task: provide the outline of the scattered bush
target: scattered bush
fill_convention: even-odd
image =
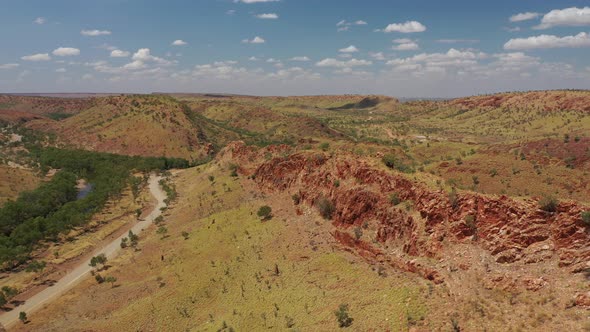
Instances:
[[[321,150],[326,151],[329,149],[330,145],[328,142],[323,142],[325,143],[321,143],[319,146]]]
[[[399,198],[399,194],[396,192],[391,194],[390,195],[390,201],[393,205],[397,205],[401,203],[402,200]]]
[[[299,194],[297,193],[292,195],[292,199],[295,205],[299,205],[301,200],[301,198]]]
[[[584,223],[588,226],[590,226],[590,211],[585,211],[581,213],[581,218]]]
[[[454,208],[457,208],[458,206],[458,196],[457,192],[455,188],[454,188],[448,193],[448,197],[450,205]]]
[[[362,229],[360,227],[356,227],[354,230],[355,238],[357,241],[361,239],[363,234]]]
[[[323,218],[328,220],[332,219],[333,214],[335,210],[335,207],[331,200],[322,195],[316,201],[316,205],[320,213]]]
[[[346,304],[341,304],[338,309],[335,313],[336,318],[340,328],[348,327],[352,325],[353,319],[349,316],[348,311],[348,305]]]
[[[559,202],[554,196],[550,195],[545,196],[540,199],[539,204],[540,209],[546,212],[556,212],[559,204]]]
[[[105,254],[103,253],[100,254],[91,258],[89,265],[92,267],[96,267],[99,265],[101,265],[101,270],[105,266],[107,262],[107,258]]]
[[[389,168],[397,170],[404,173],[413,173],[416,171],[410,166],[406,165],[401,161],[396,158],[395,155],[391,154],[385,154],[382,158],[382,162]]]
[[[270,206],[266,205],[261,207],[260,207],[257,213],[257,215],[263,220],[271,219],[272,209]]]

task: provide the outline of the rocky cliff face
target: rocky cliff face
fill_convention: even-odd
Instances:
[[[590,231],[581,219],[581,212],[589,209],[573,202],[561,202],[554,213],[542,211],[535,200],[516,200],[505,196],[493,197],[470,192],[450,194],[441,190],[434,190],[401,174],[385,169],[379,165],[346,155],[330,156],[324,153],[300,152],[289,154],[289,147],[279,146],[258,150],[238,142],[229,145],[221,155],[241,165],[241,173],[252,176],[261,189],[268,192],[285,191],[298,196],[298,203],[315,206],[321,196],[333,203],[332,221],[337,230],[332,235],[344,245],[352,248],[369,259],[388,262],[405,270],[417,273],[430,280],[441,282],[442,278],[435,269],[413,262],[412,257],[441,258],[445,249],[457,244],[470,243],[485,249],[492,255],[497,263],[533,263],[556,259],[559,266],[571,272],[580,272],[589,268],[590,254]],[[375,230],[375,244],[351,237],[348,231],[357,228]],[[394,192],[404,204],[393,205],[390,197]],[[394,254],[384,248],[401,248],[401,254]]]

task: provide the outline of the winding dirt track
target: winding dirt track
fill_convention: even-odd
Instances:
[[[3,313],[0,317],[0,324],[6,328],[8,328],[17,322],[20,311],[26,312],[29,317],[36,311],[73,287],[90,274],[91,268],[88,260],[81,263],[63,277],[52,286],[47,288],[31,297],[23,304],[8,312]],[[165,206],[164,200],[166,195],[159,186],[159,182],[162,177],[152,175],[149,180],[149,187],[151,194],[156,198],[157,203],[152,212],[143,220],[135,224],[131,229],[135,234],[139,234],[151,224],[162,212],[160,209]],[[126,232],[119,237],[101,248],[94,249],[93,256],[103,253],[110,259],[116,256],[120,249],[121,239],[127,236]]]

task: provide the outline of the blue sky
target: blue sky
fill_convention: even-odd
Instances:
[[[163,0],[3,0],[0,6],[0,92],[220,92],[265,95],[375,93],[403,97],[450,97],[503,91],[564,88],[590,89],[590,5],[588,1],[514,0],[481,1],[445,0],[386,1],[382,0]]]

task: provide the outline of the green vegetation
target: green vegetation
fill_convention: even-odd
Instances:
[[[399,194],[397,192],[393,192],[395,193],[390,194],[390,201],[393,205],[397,205],[400,204],[402,200],[399,198]]]
[[[352,325],[353,320],[354,319],[349,316],[348,309],[348,305],[346,304],[341,304],[338,309],[335,313],[335,314],[339,327],[342,328],[348,327]]]
[[[382,158],[382,162],[389,168],[405,173],[414,173],[415,169],[412,167],[405,164],[401,161],[397,159],[395,155],[391,154],[385,154]]]
[[[271,218],[272,216],[272,209],[270,206],[266,205],[265,205],[261,207],[260,207],[257,213],[258,216],[263,220],[267,220]]]
[[[559,202],[554,196],[550,195],[546,195],[539,200],[539,205],[540,209],[546,212],[556,212],[559,204]]]
[[[333,214],[335,211],[335,207],[332,201],[322,195],[315,202],[320,214],[324,219],[328,220],[332,219]]]
[[[91,258],[89,265],[90,266],[94,268],[94,267],[98,267],[100,264],[100,266],[99,270],[103,269],[105,266],[107,262],[107,258],[105,254],[102,253],[98,255]]]
[[[27,315],[24,311],[20,311],[22,312],[19,312],[19,320],[24,324],[26,324],[28,321]]]
[[[581,212],[581,218],[585,225],[590,226],[590,211],[583,211],[585,212]]]
[[[95,212],[99,211],[110,198],[116,198],[132,180],[131,171],[147,172],[167,169],[189,167],[188,161],[176,158],[155,158],[135,157],[78,150],[68,150],[53,148],[39,148],[31,145],[31,157],[38,162],[41,169],[45,171],[51,168],[61,169],[49,182],[30,192],[23,192],[16,201],[7,203],[0,211],[0,263],[7,268],[12,268],[27,261],[30,253],[38,242],[42,240],[56,241],[61,233],[85,224]],[[93,190],[84,198],[77,200],[76,180],[80,178],[86,179],[94,185]],[[175,190],[170,186],[167,191],[169,198],[175,198]]]

